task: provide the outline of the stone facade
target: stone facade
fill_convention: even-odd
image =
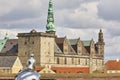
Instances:
[[[20,59],[24,68],[26,66],[26,62],[30,54],[32,53],[35,55],[36,63],[36,67],[42,67],[46,65],[49,65],[53,67],[64,67],[68,68],[72,67],[77,68],[87,68],[87,71],[89,67],[89,72],[91,73],[95,71],[101,71],[103,70],[104,62],[104,44],[105,46],[103,35],[103,33],[101,29],[98,35],[98,41],[96,44],[92,38],[92,40],[88,40],[84,41],[79,38],[77,39],[69,39],[65,36],[66,37],[57,37],[57,35],[55,35],[54,15],[53,9],[53,5],[52,0],[49,1],[48,15],[47,19],[46,32],[38,32],[33,29],[30,33],[18,33],[18,48],[15,49],[18,49],[18,56]],[[81,72],[83,71],[79,71],[77,72]],[[13,48],[15,47],[14,45]]]
[[[49,65],[53,67],[82,67],[82,68],[86,67],[90,69],[90,73],[92,73],[94,71],[101,71],[103,70],[104,62],[104,52],[101,51],[104,51],[104,46],[103,42],[100,43],[99,41],[95,44],[93,40],[87,41],[83,41],[79,39],[81,38],[76,39],[72,39],[72,42],[71,40],[66,38],[67,37],[59,38],[56,35],[55,37],[55,33],[49,32],[51,33],[47,32],[43,33],[44,32],[31,32],[29,33],[19,33],[18,36],[18,55],[24,67],[28,58],[28,55],[30,55],[30,53],[34,53],[36,61],[36,65],[37,67],[42,66]],[[100,51],[98,47],[103,47],[102,49],[100,48]],[[101,35],[100,33],[99,36]],[[101,33],[101,30],[100,31]],[[75,43],[77,44],[74,44]],[[100,53],[101,52],[103,53]]]
[[[36,62],[36,66],[38,66],[48,64],[53,64],[54,62],[54,34],[43,33],[41,32],[42,33],[36,32],[32,32],[28,33],[19,33],[18,36],[18,56],[19,56],[22,63],[25,68],[26,62],[27,60],[29,55],[32,53],[35,55]]]

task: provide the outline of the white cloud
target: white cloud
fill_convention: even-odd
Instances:
[[[70,0],[72,1],[66,0],[54,0],[55,18],[56,34],[63,37],[66,35],[69,38],[76,38],[80,37],[81,40],[89,40],[93,38],[95,41],[95,43],[98,39],[98,33],[100,28],[104,29],[103,30],[106,45],[105,46],[105,59],[107,60],[111,58],[114,59],[116,58],[116,54],[118,56],[120,56],[120,54],[118,54],[120,51],[120,45],[119,47],[120,41],[120,35],[119,30],[120,30],[119,26],[120,26],[119,20],[120,16],[118,13],[119,13],[119,4],[118,6],[119,1],[117,0]],[[16,38],[17,33],[24,32],[30,32],[33,28],[37,30],[38,31],[45,31],[46,20],[47,16],[48,2],[50,0],[10,0],[12,1],[6,0],[0,0],[0,38],[1,38],[5,35],[6,31],[10,36],[10,38]],[[117,18],[115,16],[116,14]],[[112,13],[111,11],[112,9]]]
[[[73,9],[69,8],[71,9],[60,10],[56,12],[56,17],[57,15],[56,19],[56,23],[57,22],[59,26],[67,27],[76,28],[94,28],[92,27],[96,28],[99,28],[100,26],[100,20],[96,18],[98,18],[97,13],[97,6],[98,2],[91,2],[89,3],[84,3],[78,6],[77,8]]]

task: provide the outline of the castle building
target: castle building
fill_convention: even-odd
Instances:
[[[17,53],[18,56],[23,66],[24,67],[25,67],[28,57],[32,52],[35,56],[36,62],[36,70],[40,71],[41,69],[41,67],[45,67],[46,65],[51,66],[51,69],[57,73],[91,73],[95,71],[101,71],[103,70],[104,62],[104,47],[105,43],[104,42],[103,33],[101,29],[98,35],[98,41],[96,44],[93,39],[84,41],[79,38],[75,39],[69,39],[65,36],[66,37],[59,37],[54,33],[56,33],[55,28],[54,21],[54,17],[53,4],[52,0],[49,1],[48,13],[46,29],[46,32],[38,32],[35,30],[34,29],[28,33],[18,33],[18,39],[8,39],[3,42],[2,47],[3,45],[2,50],[0,47],[1,53]]]

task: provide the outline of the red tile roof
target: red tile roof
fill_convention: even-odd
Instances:
[[[106,70],[120,70],[120,60],[110,60],[106,62],[105,67]]]
[[[89,73],[89,68],[87,67],[52,67],[51,69],[57,73]]]
[[[50,69],[57,73],[89,73],[89,67],[53,67]],[[43,67],[39,66],[41,67],[36,67],[35,70],[40,71],[45,67]]]

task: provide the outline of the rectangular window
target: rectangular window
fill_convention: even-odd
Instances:
[[[24,44],[25,45],[28,43],[25,41]]]
[[[87,64],[87,58],[86,60],[86,66]]]
[[[59,61],[59,56],[57,59],[57,64],[61,63]]]
[[[79,65],[80,63],[80,58],[78,61]]]
[[[65,64],[67,64],[67,59],[65,57]]]
[[[74,58],[72,58],[72,64],[74,64]]]

